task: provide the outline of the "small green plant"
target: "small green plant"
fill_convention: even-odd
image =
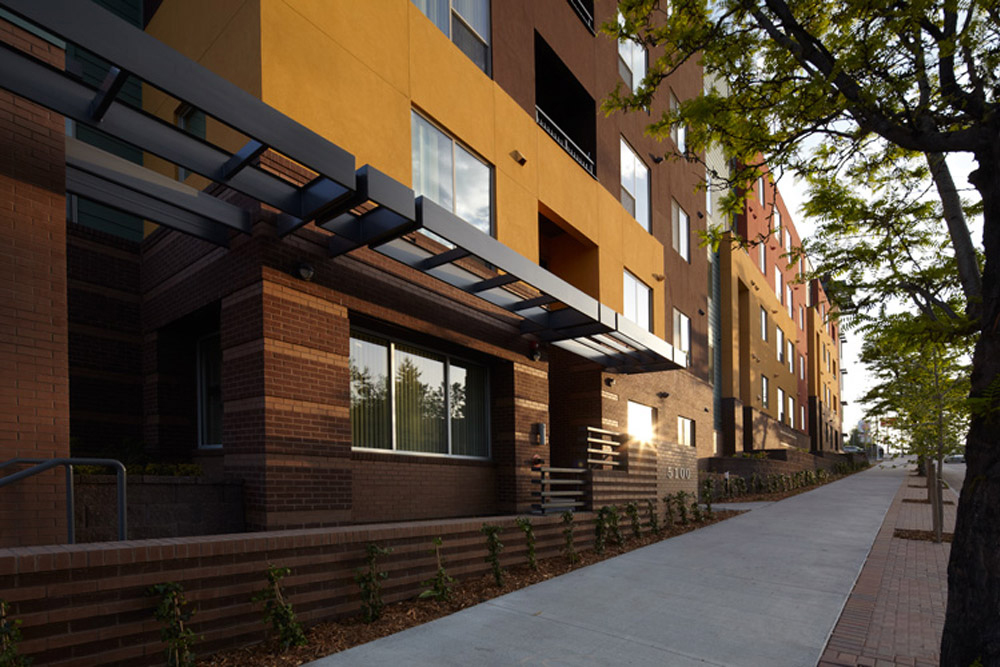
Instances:
[[[674,518],[674,500],[672,495],[668,495],[664,497],[666,526],[669,527],[675,523]]]
[[[609,508],[603,505],[598,511],[595,524],[595,542],[594,546],[595,552],[599,555],[604,555],[606,546],[608,530],[608,516]]]
[[[355,573],[354,580],[359,584],[361,595],[361,609],[364,622],[371,623],[379,619],[385,606],[381,595],[381,582],[388,577],[388,573],[379,571],[377,563],[378,557],[392,554],[392,548],[383,548],[373,543],[368,543],[366,547],[366,568],[358,568]]]
[[[580,559],[580,555],[576,552],[574,542],[574,517],[573,512],[566,510],[561,516],[564,527],[562,532],[564,537],[564,553],[571,564],[577,563]]]
[[[633,538],[638,539],[641,537],[641,521],[639,516],[638,505],[634,502],[628,502],[626,505],[626,513],[630,520],[631,527]]]
[[[703,496],[706,506],[706,513],[709,519],[712,515],[712,510],[711,506],[714,493],[714,483],[713,479],[709,477],[704,480],[703,485]]]
[[[662,530],[655,507],[655,502],[650,498],[647,502],[647,511],[650,530],[656,535],[661,534]]]
[[[270,622],[273,630],[278,636],[278,640],[282,649],[305,645],[307,641],[301,626],[296,619],[290,603],[285,601],[281,590],[280,581],[291,572],[287,567],[279,568],[270,563],[266,572],[268,586],[257,593],[251,598],[252,602],[259,602],[264,604],[264,624]]]
[[[490,563],[496,586],[501,589],[504,585],[505,577],[505,573],[500,563],[500,554],[503,549],[503,545],[500,540],[499,535],[502,527],[495,525],[487,524],[483,523],[480,532],[486,536],[488,554],[484,561]]]
[[[688,510],[687,503],[687,493],[683,490],[676,493],[676,501],[678,508],[679,517],[681,525],[687,525],[689,522],[687,511]]]
[[[5,600],[0,599],[0,665],[12,667],[28,667],[33,661],[29,658],[19,655],[17,645],[22,639],[19,627],[21,623],[20,619],[10,619],[8,604]]]
[[[154,612],[154,617],[164,625],[160,636],[166,646],[164,653],[168,667],[193,667],[196,660],[191,646],[198,638],[187,625],[193,615],[192,611],[185,609],[187,603],[183,593],[183,587],[175,582],[168,582],[148,587],[145,595],[159,597],[159,602]],[[0,659],[0,665],[9,664]]]
[[[517,526],[524,532],[526,541],[527,549],[526,557],[529,567],[533,570],[538,570],[535,545],[536,542],[532,524],[529,518],[525,517],[517,517],[516,522]]]
[[[443,541],[441,537],[436,537],[433,541],[434,548],[429,551],[434,554],[437,566],[435,577],[420,583],[430,587],[418,596],[419,599],[432,599],[444,601],[449,600],[451,596],[451,588],[455,580],[447,574],[444,566],[444,562],[441,552],[441,548]]]
[[[760,477],[757,473],[753,473],[751,476],[749,485],[751,493],[760,493],[763,489],[763,485]]]
[[[697,497],[691,505],[692,521],[695,523],[701,523],[703,519],[702,511],[700,505],[697,500]]]
[[[624,539],[620,529],[620,515],[617,505],[610,505],[608,513],[608,526],[610,535],[617,545],[621,545],[624,543]]]

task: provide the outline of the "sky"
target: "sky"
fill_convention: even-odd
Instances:
[[[848,342],[843,346],[841,367],[848,370],[847,375],[843,377],[842,400],[847,403],[843,408],[843,434],[848,435],[853,427],[863,418],[864,408],[860,400],[871,383],[871,378],[862,364],[858,361],[863,341],[856,332],[844,332]],[[802,205],[806,197],[806,185],[788,173],[779,183],[781,195],[786,205],[792,213],[795,225],[801,237],[806,238],[812,236],[815,227],[813,222],[802,213]],[[949,154],[948,161],[955,183],[965,196],[972,198],[976,193],[967,191],[972,187],[968,182],[968,174],[975,168],[976,164],[970,153]],[[977,246],[982,248],[982,226],[974,224],[972,229],[973,239]]]

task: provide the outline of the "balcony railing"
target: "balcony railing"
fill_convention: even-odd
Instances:
[[[585,152],[547,115],[536,105],[536,120],[540,127],[551,137],[582,167],[592,176],[596,177],[595,163],[590,154]]]
[[[581,0],[568,0],[570,4],[586,27],[593,33],[595,34],[594,19],[591,13]]]

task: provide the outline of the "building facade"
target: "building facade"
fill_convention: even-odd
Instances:
[[[734,224],[736,234],[761,241],[747,252],[724,244],[716,254],[702,247],[699,234],[717,217],[719,189],[704,190],[705,163],[725,165],[720,156],[674,159],[687,151],[682,127],[660,143],[643,132],[651,117],[704,90],[701,68],[691,62],[670,78],[648,114],[603,115],[599,103],[616,85],[635,86],[653,55],[631,42],[617,44],[598,30],[616,17],[612,1],[319,3],[270,0],[217,3],[165,0],[161,3],[102,3],[128,20],[108,27],[123,43],[75,32],[71,20],[11,1],[6,40],[18,49],[27,20],[41,23],[52,67],[6,91],[8,142],[33,159],[43,177],[9,167],[3,175],[13,214],[10,239],[38,244],[40,275],[16,276],[17,306],[4,312],[12,369],[5,414],[15,415],[4,448],[11,458],[91,456],[200,465],[207,476],[242,482],[246,531],[530,512],[545,504],[582,509],[696,490],[697,473],[715,455],[787,447],[825,451],[839,449],[839,336],[820,283],[798,284],[803,267],[781,257],[800,241],[780,196],[766,176]],[[5,546],[59,541],[60,478],[50,472],[20,489],[16,503],[35,504],[48,532],[3,531]],[[544,475],[562,475],[574,493],[556,494]],[[82,113],[71,102],[85,92],[96,100]],[[166,45],[159,68],[149,35]],[[19,350],[49,350],[28,364]],[[49,384],[24,393],[29,377]]]

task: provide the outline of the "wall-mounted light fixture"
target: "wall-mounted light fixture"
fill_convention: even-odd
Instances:
[[[315,268],[310,264],[306,262],[299,262],[296,266],[293,275],[304,281],[311,281],[315,275]]]
[[[662,399],[667,399],[670,395],[670,393],[665,391],[661,391],[657,393],[657,396]]]
[[[617,380],[613,377],[606,377],[604,381],[604,382],[606,386],[611,387],[615,385],[616,381]]]
[[[540,343],[536,341],[532,341],[530,344],[530,349],[529,358],[533,361],[541,361],[541,356]]]
[[[527,158],[519,151],[515,149],[509,153],[510,157],[517,163],[522,166],[526,164]]]

